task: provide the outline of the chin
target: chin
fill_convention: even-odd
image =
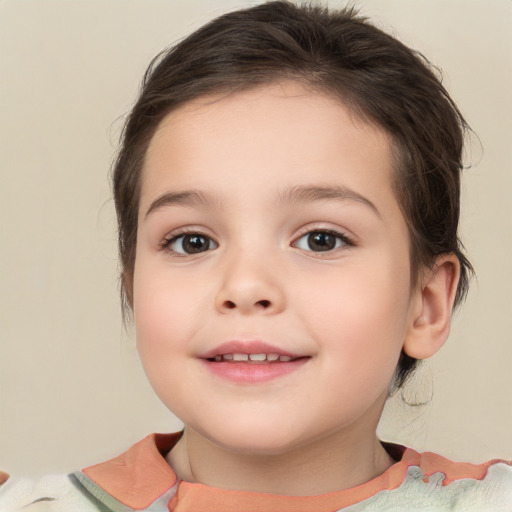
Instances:
[[[212,428],[211,424],[207,430],[197,429],[200,434],[211,442],[225,450],[250,456],[278,456],[288,452],[299,447],[304,441],[298,432],[290,430],[290,425],[280,425],[275,421],[270,421],[265,424],[261,422],[231,422],[227,425],[219,425],[219,428]]]

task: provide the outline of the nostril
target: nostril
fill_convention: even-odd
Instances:
[[[222,307],[225,309],[230,310],[242,307],[242,309],[246,309],[245,308],[243,304],[239,304],[233,301],[229,300],[225,300],[222,304]],[[273,303],[269,300],[264,299],[255,302],[253,307],[258,308],[264,309],[265,310],[269,308],[272,304]]]

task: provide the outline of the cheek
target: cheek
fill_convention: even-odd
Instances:
[[[143,261],[136,265],[134,277],[134,295],[133,308],[137,345],[143,364],[147,370],[154,366],[158,366],[164,357],[169,360],[168,354],[186,349],[186,341],[194,324],[194,317],[190,310],[190,302],[187,297],[195,293],[190,287],[184,286],[166,276],[157,265],[144,265]]]
[[[392,375],[404,341],[408,324],[409,288],[408,272],[388,261],[381,259],[378,265],[355,265],[345,268],[333,279],[332,275],[324,280],[317,280],[313,293],[309,292],[310,299],[301,317],[309,319],[309,328],[326,351],[327,359],[353,373],[358,371],[367,374],[373,372],[383,375]]]
[[[197,316],[191,313],[190,303],[186,300],[186,296],[189,291],[175,283],[170,287],[166,278],[162,278],[164,274],[157,272],[153,272],[154,268],[145,268],[141,266],[136,269],[134,281],[134,318],[137,348],[141,362],[147,377],[155,392],[166,406],[175,412],[181,409],[180,393],[176,393],[185,377],[182,366],[183,358],[189,348],[188,341],[193,334],[195,317],[197,324]]]

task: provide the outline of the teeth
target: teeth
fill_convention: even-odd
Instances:
[[[267,357],[266,354],[250,354],[248,358],[252,361],[265,361]]]
[[[288,362],[293,360],[293,358],[289,356],[272,353],[267,354],[263,353],[257,354],[251,354],[235,353],[233,354],[229,354],[217,355],[213,358],[215,362],[227,361],[246,362],[250,361],[253,362],[273,362],[277,361],[284,362]]]

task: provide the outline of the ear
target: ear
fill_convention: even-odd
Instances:
[[[424,270],[420,284],[413,294],[413,298],[411,302],[411,321],[403,348],[406,354],[417,359],[426,359],[435,354],[443,345],[449,335],[452,312],[460,274],[460,264],[458,259],[454,254],[450,253],[437,258],[432,268]]]

